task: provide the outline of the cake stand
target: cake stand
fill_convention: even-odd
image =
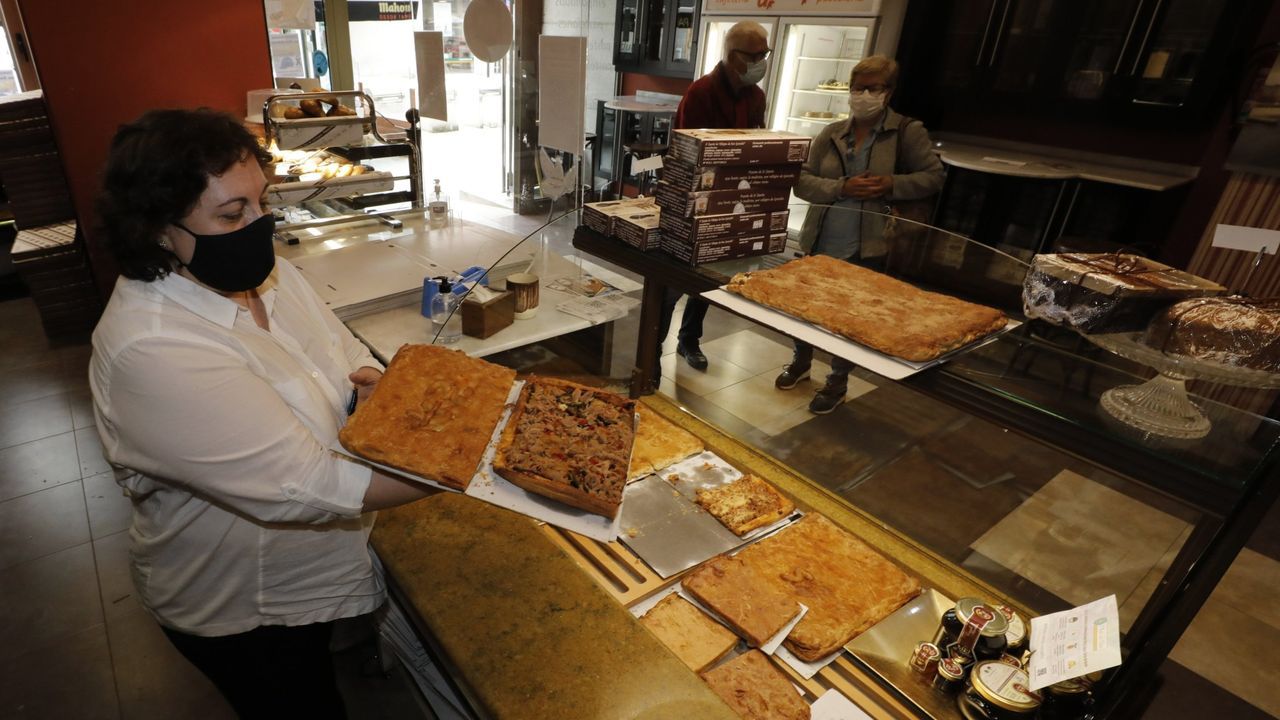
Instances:
[[[1186,356],[1167,354],[1144,343],[1141,332],[1083,335],[1092,343],[1116,355],[1149,366],[1158,372],[1155,377],[1142,384],[1120,386],[1103,392],[1099,404],[1107,413],[1121,422],[1149,434],[1185,440],[1198,439],[1207,435],[1211,428],[1211,421],[1188,396],[1185,385],[1186,380],[1196,379],[1234,386],[1262,388],[1280,388],[1280,373],[1244,368]]]

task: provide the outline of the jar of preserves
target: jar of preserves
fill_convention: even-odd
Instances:
[[[1028,675],[1022,670],[998,661],[984,661],[976,663],[970,672],[964,691],[957,698],[957,706],[966,720],[1029,720],[1035,717],[1041,706],[1041,698],[1039,694],[1031,690]]]
[[[917,644],[908,661],[908,665],[917,676],[926,682],[931,682],[937,670],[937,664],[941,655],[939,648],[931,642],[924,641]]]
[[[1064,681],[1045,687],[1040,718],[1047,720],[1079,720],[1088,716],[1093,705],[1092,689],[1093,681],[1089,676]]]
[[[966,668],[952,658],[943,658],[938,661],[936,673],[933,680],[933,688],[944,694],[953,694],[959,691],[964,685]]]
[[[954,607],[944,613],[934,640],[935,644],[949,657],[972,658],[976,660],[995,660],[1006,652],[1008,623],[1003,615],[978,598],[968,597],[957,601]]]
[[[1012,608],[1006,605],[999,605],[995,608],[1005,617],[1007,625],[1006,635],[1007,647],[1006,652],[1015,657],[1020,657],[1027,650],[1029,643],[1029,627],[1020,615]]]

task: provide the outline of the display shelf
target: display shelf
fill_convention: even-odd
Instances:
[[[368,159],[406,157],[408,164],[408,174],[372,170],[363,175],[308,182],[287,182],[268,186],[275,205],[292,206],[308,203],[317,219],[277,224],[276,231],[287,238],[289,231],[331,225],[364,215],[368,208],[409,202],[410,210],[425,207],[420,165],[420,134],[417,110],[410,110],[406,117],[409,124],[405,139],[388,139],[382,135],[374,119],[379,118],[373,97],[362,91],[326,91],[272,95],[264,101],[262,112],[266,142],[282,151],[313,150],[329,153],[353,163]],[[313,117],[292,120],[276,117],[280,106],[310,100],[321,102],[339,101],[349,99],[361,115]],[[408,180],[409,191],[395,191],[394,182]],[[326,204],[327,211],[316,211],[316,203]],[[366,142],[366,134],[377,142],[373,144]]]
[[[848,63],[855,63],[859,62],[861,58],[822,57],[816,56],[810,56],[798,55],[796,59],[810,61],[822,61]]]

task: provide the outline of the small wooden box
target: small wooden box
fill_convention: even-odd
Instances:
[[[469,297],[463,301],[461,309],[462,319],[462,331],[465,335],[482,339],[487,338],[513,323],[515,308],[515,294],[510,292],[503,292],[502,294],[483,303],[473,300]]]

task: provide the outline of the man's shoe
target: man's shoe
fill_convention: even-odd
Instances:
[[[793,388],[800,382],[809,377],[811,367],[809,363],[800,364],[793,362],[784,368],[782,372],[775,380],[775,388],[782,390],[789,390]]]
[[[829,414],[843,404],[847,390],[847,386],[834,387],[830,385],[826,385],[815,394],[808,407],[811,413],[820,415]]]
[[[697,370],[706,370],[708,366],[708,360],[698,346],[688,346],[681,344],[677,346],[677,353],[688,362],[691,367]]]

